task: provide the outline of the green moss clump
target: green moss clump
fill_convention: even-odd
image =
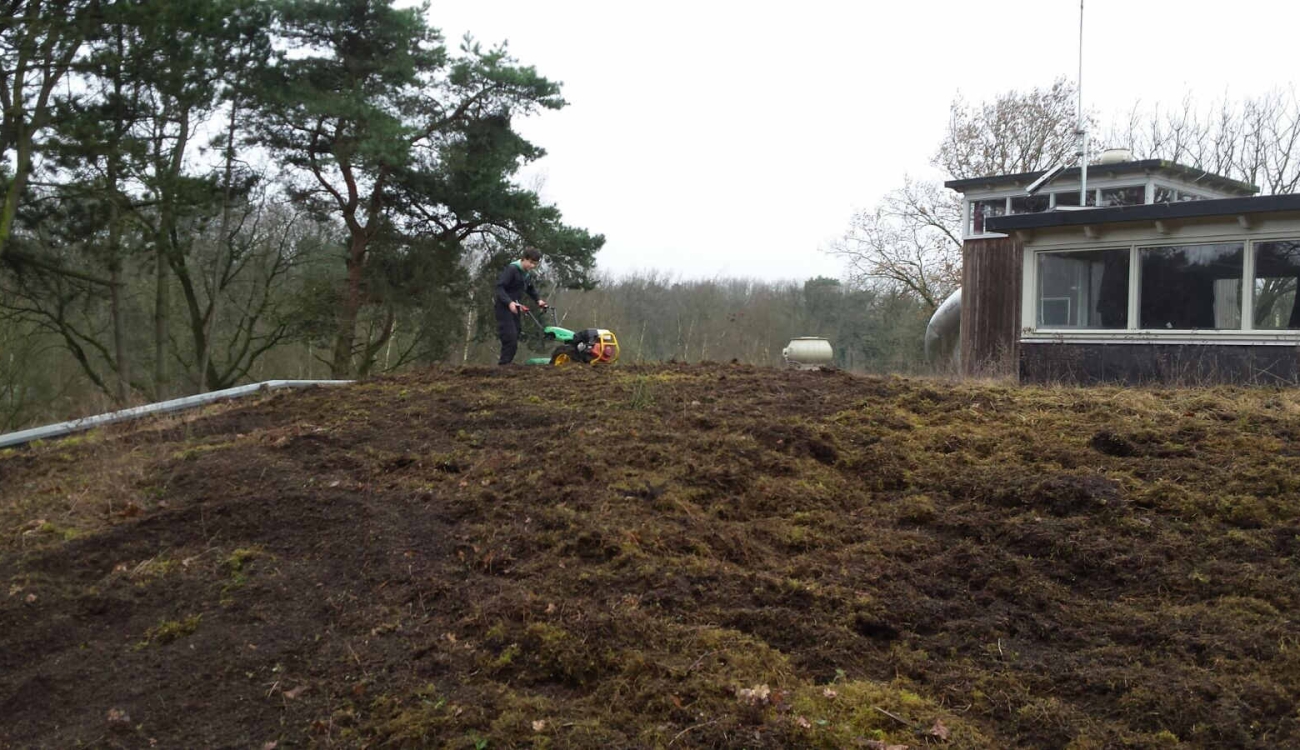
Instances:
[[[167,620],[146,632],[145,638],[135,646],[137,650],[152,644],[166,644],[193,634],[197,629],[202,618],[202,614],[196,614],[187,617],[182,620]]]

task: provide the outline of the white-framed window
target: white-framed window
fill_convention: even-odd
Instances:
[[[1130,248],[1120,248],[1037,253],[1037,327],[1055,329],[1127,329],[1130,262],[1129,258]]]
[[[1139,273],[1139,328],[1143,330],[1237,330],[1242,328],[1242,282],[1245,270],[1245,245],[1241,241],[1228,243],[1146,246],[1137,248]]]
[[[1256,239],[1230,236],[1176,243],[1141,242],[1081,248],[1033,250],[1025,254],[1025,327],[1029,331],[1061,336],[1090,331],[1100,336],[1151,335],[1230,337],[1251,334],[1271,338],[1300,334],[1300,236]]]
[[[985,219],[1005,215],[1007,211],[1009,198],[1001,198],[970,201],[970,223],[968,229],[970,235],[985,234]]]
[[[1097,205],[1101,207],[1111,207],[1141,205],[1146,202],[1146,190],[1145,185],[1108,188],[1098,189]]]
[[[1026,196],[1018,196],[1010,198],[1010,214],[1020,214],[1037,213],[1047,211],[1051,206],[1049,194],[1038,193],[1038,194]]]
[[[1080,205],[1079,198],[1081,190],[1077,189],[1060,191],[1053,194],[1053,206],[1065,206],[1076,207]],[[1097,190],[1088,190],[1087,197],[1087,206],[1096,206],[1096,198]]]
[[[966,220],[965,237],[973,237],[988,233],[985,222],[989,218],[1047,211],[1059,207],[1071,208],[1080,206],[1080,191],[1078,187],[1068,188],[1053,185],[1055,189],[1027,196],[1022,193],[992,197],[968,198],[964,202]],[[1113,207],[1139,205],[1150,203],[1182,202],[1222,197],[1193,192],[1170,184],[1161,184],[1153,179],[1134,184],[1114,184],[1104,181],[1097,187],[1091,182],[1086,194],[1086,207]]]
[[[1176,189],[1172,187],[1157,184],[1154,188],[1153,203],[1171,203],[1204,200],[1208,198],[1207,196],[1189,191],[1184,189]]]
[[[1262,241],[1253,243],[1254,274],[1253,293],[1253,327],[1258,330],[1300,330],[1300,306],[1297,299],[1297,286],[1300,281],[1300,239],[1289,240]]]

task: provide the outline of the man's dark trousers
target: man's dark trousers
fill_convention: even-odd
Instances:
[[[512,363],[517,351],[518,341],[521,331],[521,320],[520,315],[510,312],[509,307],[498,303],[494,307],[498,333],[501,345],[499,365],[506,365]]]

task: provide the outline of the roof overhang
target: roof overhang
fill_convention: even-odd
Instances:
[[[1096,227],[1101,225],[1137,222],[1168,222],[1177,220],[1217,218],[1236,221],[1247,227],[1250,222],[1249,217],[1264,214],[1291,212],[1300,212],[1300,193],[1257,197],[1232,198],[1171,203],[1148,204],[1118,207],[1059,210],[994,217],[985,220],[986,229],[993,232],[1005,233],[1062,227]]]
[[[1167,177],[1190,185],[1200,185],[1219,192],[1251,197],[1260,191],[1257,186],[1229,178],[1200,169],[1165,160],[1152,159],[1111,164],[1089,165],[1089,177],[1119,177],[1136,174]],[[988,191],[1025,186],[1044,174],[1043,171],[952,180],[944,182],[944,186],[964,194],[973,191]],[[1059,181],[1080,180],[1081,168],[1075,167],[1064,171],[1055,179]]]

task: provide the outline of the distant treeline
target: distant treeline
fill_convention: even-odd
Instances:
[[[778,366],[783,363],[781,351],[794,336],[824,336],[832,342],[837,366],[863,372],[924,372],[923,336],[929,313],[925,305],[906,295],[849,288],[834,279],[820,278],[802,282],[771,282],[742,279],[679,280],[667,275],[644,274],[599,280],[592,290],[557,290],[551,296],[561,325],[571,328],[601,327],[615,331],[621,343],[621,362],[688,361],[732,361]],[[113,408],[114,401],[87,379],[83,368],[57,335],[27,322],[0,328],[0,429],[8,430]],[[422,328],[398,326],[377,356],[373,373],[396,372],[437,364],[485,365],[496,361],[497,347],[490,308],[491,283],[486,281],[455,296],[440,294]],[[330,378],[329,351],[307,337],[283,339],[259,356],[239,382],[286,378]],[[526,322],[527,339],[520,351],[531,356],[550,352],[531,320]],[[310,282],[310,274],[293,272],[282,293],[287,300],[300,299]],[[137,309],[134,346],[148,347],[147,308]],[[540,285],[545,294],[553,291],[545,278]]]
[[[0,322],[0,430],[275,378],[355,378],[441,363],[489,363],[496,358],[490,298],[495,275],[527,245],[544,252],[543,285],[571,328],[604,327],[621,337],[624,361],[707,360],[778,364],[790,338],[813,335],[832,339],[839,365],[859,370],[913,370],[919,366],[923,329],[932,299],[869,279],[846,287],[831,279],[776,284],[734,279],[686,281],[659,275],[599,279],[593,270],[605,237],[565,223],[559,210],[519,182],[519,169],[545,154],[515,129],[520,119],[565,107],[560,85],[498,48],[469,39],[450,46],[430,23],[428,6],[397,8],[392,0],[53,0],[9,3],[0,34]]]
[[[678,281],[667,275],[643,274],[609,280],[589,291],[561,291],[553,299],[561,326],[576,329],[592,327],[612,329],[619,337],[623,362],[660,361],[738,361],[767,365],[783,364],[782,350],[794,336],[823,336],[832,342],[838,367],[877,372],[915,371],[923,368],[923,337],[930,311],[913,297],[900,294],[848,288],[835,279],[819,278],[803,282],[766,282],[737,278]],[[460,352],[462,362],[483,363],[495,360],[496,342],[480,327],[480,343],[472,343]],[[547,351],[533,321],[526,321],[534,351]]]

